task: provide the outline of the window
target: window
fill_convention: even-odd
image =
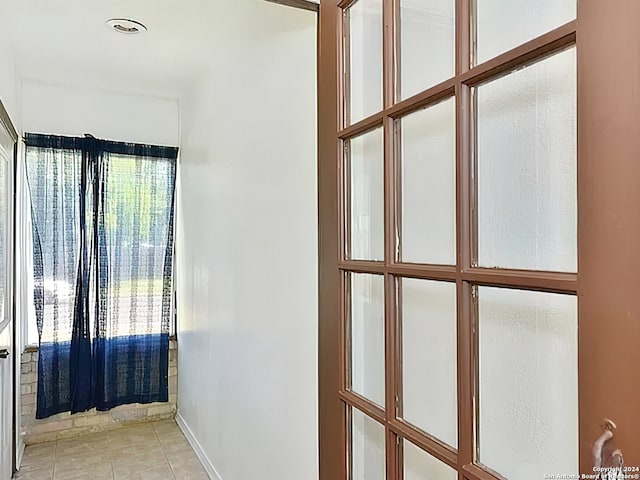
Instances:
[[[177,149],[99,140],[92,137],[76,138],[26,134],[26,161],[31,205],[33,302],[37,327],[41,368],[38,373],[38,419],[66,410],[82,411],[92,407],[107,409],[123,403],[159,401],[167,401],[168,338],[173,317],[172,310],[174,196]]]

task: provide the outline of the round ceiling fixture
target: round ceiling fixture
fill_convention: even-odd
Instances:
[[[106,24],[117,32],[125,34],[136,34],[148,31],[147,30],[147,27],[141,23],[130,19],[120,18],[113,18],[106,21]]]

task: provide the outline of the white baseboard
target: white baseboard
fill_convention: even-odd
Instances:
[[[176,422],[190,444],[204,468],[206,472],[212,480],[222,480],[221,476],[218,473],[210,460],[195,437],[191,430],[179,412],[178,411],[175,418]]]

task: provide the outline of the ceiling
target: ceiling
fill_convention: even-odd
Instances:
[[[265,12],[275,14],[284,7],[258,0],[0,0],[0,15],[7,23],[2,32],[14,52],[17,76],[24,79],[43,80],[53,84],[70,84],[136,91],[174,98],[178,98],[207,68],[216,55],[225,53],[226,47],[244,31],[252,34],[251,28],[258,26]],[[148,26],[148,32],[137,35],[126,35],[115,32],[105,25],[106,20],[114,17],[135,19]]]

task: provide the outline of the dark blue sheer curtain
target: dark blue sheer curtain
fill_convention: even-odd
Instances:
[[[72,410],[73,388],[70,373],[71,343],[74,327],[76,288],[79,282],[78,270],[80,266],[80,209],[82,193],[81,184],[83,157],[80,143],[73,140],[63,142],[55,138],[48,138],[36,148],[27,147],[27,169],[31,201],[34,289],[34,303],[40,343],[38,366],[39,387],[37,393],[38,419],[64,411]]]
[[[99,140],[92,137],[79,138],[26,134],[27,168],[32,210],[34,273],[34,300],[40,343],[36,418],[44,418],[63,411],[79,412],[95,407],[99,410],[106,410],[121,404],[168,401],[167,377],[173,255],[174,194],[177,148],[153,146]]]

